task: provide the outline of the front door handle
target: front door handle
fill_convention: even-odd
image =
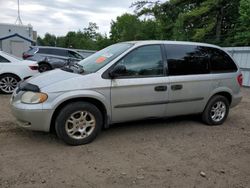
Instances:
[[[155,91],[166,91],[167,90],[167,86],[156,86],[155,89]]]
[[[184,87],[181,85],[172,85],[171,88],[173,90],[180,90]]]

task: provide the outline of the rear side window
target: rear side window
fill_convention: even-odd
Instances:
[[[218,49],[212,48],[208,48],[208,52],[210,57],[211,71],[213,73],[233,72],[235,72],[237,71],[237,67],[234,62],[228,54],[227,54],[223,51]]]
[[[48,48],[40,48],[38,53],[46,54],[60,56],[65,56],[65,58],[68,54],[67,55],[67,50],[60,49]]]
[[[31,55],[35,54],[38,50],[38,49],[34,47],[30,47],[30,48],[26,53]]]
[[[206,74],[210,72],[209,67],[209,58],[207,53],[206,48],[200,46],[190,45],[174,45],[168,44],[166,45],[165,45],[167,53],[168,70],[168,74],[171,75],[185,75],[202,74]]]
[[[0,63],[5,63],[10,62],[10,61],[0,55]]]

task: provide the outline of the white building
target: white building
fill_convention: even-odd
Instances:
[[[18,25],[10,24],[0,23],[0,50],[1,50],[14,55],[18,57],[22,57],[23,52],[27,51],[29,48],[29,46],[34,45],[36,42],[37,35],[35,31],[33,31],[33,27],[30,25]]]
[[[236,61],[239,66],[241,69],[243,76],[243,86],[245,86],[250,87],[250,47],[230,47],[226,48],[223,48],[226,50],[231,54]]]

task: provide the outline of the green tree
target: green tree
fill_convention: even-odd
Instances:
[[[231,31],[235,29],[235,23],[237,22],[239,2],[238,0],[233,0],[229,1],[225,0],[207,0],[202,2],[197,0],[183,1],[173,1],[176,5],[184,7],[183,12],[180,13],[178,17],[174,28],[175,38],[178,40],[185,40],[202,41],[216,43],[225,45],[225,41],[226,41],[231,37],[232,33]]]
[[[44,44],[43,40],[39,35],[37,38],[37,45],[44,46]]]
[[[140,26],[141,28],[141,23],[137,16],[126,13],[122,15],[117,17],[116,20],[111,22],[111,26],[110,37],[112,41],[116,42],[133,40],[137,40],[139,36]]]
[[[236,34],[234,32],[239,15],[238,11],[239,5],[239,0],[202,0],[204,1],[196,0],[170,0],[162,3],[156,2],[153,6],[151,1],[139,1],[132,5],[136,8],[136,13],[138,16],[145,15],[153,16],[159,24],[159,27],[161,31],[160,39],[168,39],[181,40],[198,41],[214,43],[223,45],[227,45],[231,44],[232,37]]]
[[[235,38],[235,45],[250,45],[250,0],[241,0],[240,2],[240,6],[239,10],[240,16],[238,21],[239,21],[237,25],[237,32]]]
[[[85,36],[85,38],[90,38],[88,39],[96,40],[96,39],[99,35],[98,30],[99,28],[96,23],[90,22],[89,23],[88,27],[83,29],[84,32],[83,32]]]
[[[56,36],[48,33],[46,33],[42,41],[40,41],[42,40],[38,41],[42,43],[42,45],[47,46],[56,46]]]
[[[151,18],[153,17],[156,25],[157,25],[157,32],[156,39],[165,39],[170,40],[174,39],[173,35],[174,35],[173,29],[177,18],[182,9],[178,6],[177,6],[170,1],[166,1],[162,3],[158,2],[144,1],[138,1],[134,3],[133,2],[132,7],[135,7],[135,13],[138,17],[143,16],[145,16]]]

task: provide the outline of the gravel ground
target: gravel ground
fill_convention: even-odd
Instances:
[[[250,187],[250,89],[242,88],[244,98],[240,105],[232,109],[226,122],[221,126],[211,127],[203,125],[197,116],[189,116],[172,118],[165,120],[157,120],[118,124],[102,132],[94,142],[87,145],[74,147],[66,145],[53,134],[28,131],[19,128],[10,112],[9,101],[10,96],[0,95],[0,187],[69,187],[168,187],[217,187],[221,188],[240,187]]]

